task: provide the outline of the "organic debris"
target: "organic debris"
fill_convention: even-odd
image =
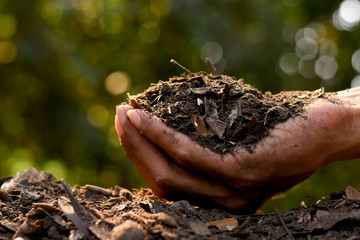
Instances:
[[[320,98],[325,98],[330,95],[322,88],[313,92],[307,91],[284,92],[274,95],[269,92],[263,94],[252,86],[244,83],[242,79],[238,80],[232,77],[216,74],[216,70],[211,60],[207,59],[208,64],[211,74],[201,73],[193,73],[175,61],[170,61],[187,73],[180,76],[170,78],[167,82],[161,81],[152,85],[142,93],[133,96],[129,95],[129,102],[135,108],[141,108],[160,118],[165,123],[176,130],[182,132],[201,145],[219,153],[223,153],[231,151],[238,147],[242,147],[252,152],[252,147],[264,137],[269,134],[269,130],[276,125],[300,114],[306,105]]]
[[[149,189],[143,189],[130,192],[123,188],[117,186],[113,189],[104,189],[97,186],[76,188],[68,187],[64,181],[57,181],[55,177],[49,173],[43,172],[38,172],[34,167],[7,179],[0,186],[0,239],[101,239],[231,239],[305,239],[360,239],[360,202],[357,197],[360,193],[350,186],[344,191],[331,194],[330,198],[321,198],[321,204],[314,204],[306,207],[302,206],[282,213],[257,214],[251,215],[233,215],[217,208],[204,208],[192,205],[186,200],[171,202],[155,197]]]

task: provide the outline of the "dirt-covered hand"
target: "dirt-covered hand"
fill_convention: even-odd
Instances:
[[[271,130],[269,135],[256,144],[252,152],[245,149],[238,149],[234,152],[221,155],[214,152],[197,144],[185,135],[170,128],[158,119],[142,110],[135,110],[127,105],[118,106],[115,121],[117,132],[127,155],[152,189],[155,194],[168,199],[187,199],[215,203],[231,210],[235,210],[245,213],[253,212],[274,194],[284,191],[309,177],[320,168],[332,162],[350,159],[360,156],[360,107],[359,102],[360,88],[340,92],[333,98],[344,104],[336,104],[324,99],[320,99],[308,106],[302,114],[277,125]]]

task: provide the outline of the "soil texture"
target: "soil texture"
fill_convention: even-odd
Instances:
[[[202,72],[184,74],[180,76],[170,78],[168,82],[162,81],[152,85],[142,93],[128,97],[130,104],[135,108],[141,108],[156,116],[169,126],[185,134],[197,143],[218,153],[227,153],[241,146],[251,152],[257,142],[269,134],[269,130],[278,124],[298,115],[303,111],[305,106],[320,98],[327,98],[330,94],[321,89],[312,92],[308,91],[281,92],[274,95],[269,92],[262,93],[255,88],[235,78],[224,75],[208,74]]]
[[[155,197],[149,188],[131,191],[117,186],[112,189],[107,189],[91,185],[74,188],[68,187],[64,181],[59,181],[51,174],[31,168],[11,178],[0,179],[0,239],[69,239],[73,240],[88,239],[125,239],[129,240],[142,239],[360,239],[360,192],[349,186],[345,191],[334,193],[328,198],[322,198],[315,204],[308,206],[304,204],[295,209],[280,213],[275,209],[275,213],[247,215],[233,215],[217,208],[204,208],[190,205],[186,200],[173,202]]]

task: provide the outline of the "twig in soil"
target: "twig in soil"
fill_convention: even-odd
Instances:
[[[206,58],[206,62],[210,71],[212,75],[216,76],[217,75],[216,70],[216,69],[213,62],[210,58]]]
[[[342,197],[343,199],[348,201],[355,202],[359,203],[360,201],[360,199],[358,199],[348,198],[348,197],[343,195]]]
[[[64,181],[65,180],[61,179],[61,182],[64,187],[65,190],[67,194],[74,209],[74,210],[77,214],[81,214],[82,209],[80,205],[76,199],[75,199],[67,185]]]
[[[87,239],[91,239],[91,235],[86,226],[84,225],[79,216],[81,216],[82,208],[76,199],[75,199],[66,183],[65,183],[63,179],[61,179],[61,182],[69,198],[74,211],[73,213],[70,212],[69,211],[68,216],[70,219],[79,230],[84,234]],[[65,215],[67,214],[64,211]]]
[[[282,225],[287,233],[291,240],[295,240],[293,236],[288,228],[285,223],[278,210],[276,206],[274,206],[275,211]]]
[[[193,75],[193,73],[189,70],[177,62],[173,59],[172,59],[169,61],[186,72],[191,75]]]

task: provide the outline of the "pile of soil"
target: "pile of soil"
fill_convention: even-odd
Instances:
[[[263,94],[255,88],[244,83],[242,79],[238,80],[233,77],[223,75],[200,73],[189,73],[170,78],[168,82],[162,81],[152,85],[142,93],[129,97],[130,104],[135,108],[144,109],[159,118],[170,127],[187,135],[202,146],[210,149],[218,153],[224,153],[232,151],[239,146],[251,151],[256,143],[269,134],[269,130],[277,124],[300,114],[306,105],[311,103],[318,98],[327,98],[330,94],[321,89],[312,92],[306,91],[281,92],[274,95],[269,92]]]
[[[171,202],[155,197],[149,188],[132,191],[117,186],[111,190],[91,185],[78,188],[69,188],[65,182],[59,181],[51,174],[31,168],[11,178],[0,179],[0,239],[69,239],[73,240],[88,239],[125,239],[129,240],[142,239],[292,239],[360,239],[360,192],[349,186],[345,191],[331,194],[330,198],[322,198],[315,204],[308,206],[303,205],[297,208],[281,213],[277,212],[266,214],[242,215],[233,215],[217,208],[204,208],[190,205],[186,200]]]

